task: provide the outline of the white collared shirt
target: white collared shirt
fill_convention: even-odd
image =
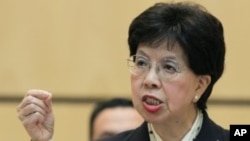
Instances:
[[[190,141],[194,140],[200,131],[202,125],[203,119],[203,115],[201,111],[199,110],[198,109],[198,113],[197,115],[194,123],[193,124],[191,128],[188,132],[183,138],[181,141]],[[150,138],[150,141],[163,141],[157,133],[153,127],[151,123],[148,123],[148,130]]]

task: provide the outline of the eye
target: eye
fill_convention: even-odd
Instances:
[[[166,62],[162,64],[162,70],[163,68],[164,72],[171,73],[175,73],[179,72],[179,68],[178,65],[172,62]]]
[[[144,68],[148,67],[149,64],[147,60],[143,57],[137,57],[135,58],[135,62],[134,62],[136,67],[140,68]]]

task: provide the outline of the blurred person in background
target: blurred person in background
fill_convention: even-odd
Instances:
[[[130,99],[122,98],[114,98],[107,100],[97,103],[92,112],[90,117],[90,121],[89,126],[90,132],[89,136],[91,141],[97,140],[106,137],[112,136],[118,133],[128,130],[137,128],[143,121],[143,119],[134,108],[131,100]]]

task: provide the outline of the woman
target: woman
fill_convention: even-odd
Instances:
[[[225,45],[222,24],[218,19],[205,10],[202,6],[192,3],[178,2],[180,3],[158,3],[147,9],[132,21],[129,30],[129,35],[128,40],[130,52],[130,56],[128,63],[131,73],[132,100],[135,107],[145,121],[141,126],[136,129],[124,132],[109,138],[106,138],[101,141],[202,141],[229,141],[229,131],[219,126],[210,119],[206,111],[207,106],[206,104],[214,85],[221,76],[224,69]],[[47,141],[52,138],[54,121],[51,106],[51,94],[45,91],[40,90],[30,90],[27,95],[17,108],[19,113],[19,118],[23,123],[33,141]],[[31,102],[36,102],[35,106],[29,106]]]
[[[206,103],[216,81],[221,77],[224,67],[225,46],[222,25],[218,19],[209,13],[201,6],[194,3],[183,3],[158,3],[146,10],[133,20],[130,26],[128,40],[131,58],[127,59],[131,74],[132,99],[135,107],[145,120],[144,124],[140,127],[134,130],[125,132],[112,138],[108,138],[102,141],[197,141],[229,141],[229,132],[213,122],[208,116],[206,112]]]

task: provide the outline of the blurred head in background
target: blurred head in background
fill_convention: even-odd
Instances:
[[[113,98],[113,99],[101,102],[97,104],[92,113],[90,119],[90,140],[93,141],[101,138],[108,137],[127,130],[133,129],[139,126],[143,121],[142,117],[140,116],[134,108],[131,100],[123,98]]]

